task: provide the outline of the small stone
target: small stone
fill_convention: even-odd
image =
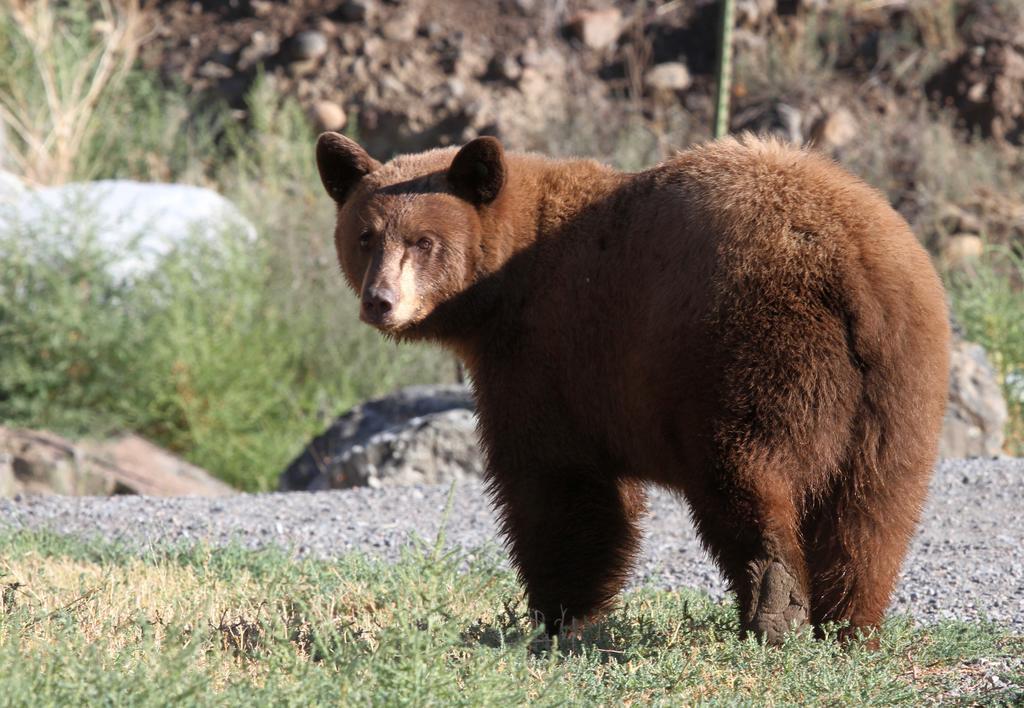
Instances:
[[[321,100],[314,103],[310,110],[310,116],[313,122],[320,131],[339,131],[343,129],[347,122],[347,117],[345,111],[338,103],[327,100]]]
[[[319,31],[328,37],[336,37],[338,32],[337,27],[333,21],[325,17],[319,19],[316,24],[317,30]]]
[[[573,16],[566,25],[566,31],[569,35],[578,39],[588,48],[598,50],[606,48],[614,44],[618,39],[622,29],[622,12],[617,8],[606,8],[598,10],[584,10]]]
[[[369,0],[346,0],[338,9],[336,14],[342,20],[348,22],[362,22],[366,21],[370,14],[372,6]]]
[[[840,108],[826,114],[817,120],[811,129],[811,141],[815,146],[825,150],[831,150],[843,147],[850,143],[859,133],[857,123],[851,112],[844,108]]]
[[[433,21],[426,24],[422,29],[423,36],[432,39],[437,39],[443,37],[445,33],[444,26],[435,21]]]
[[[239,68],[244,69],[260,62],[267,57],[273,55],[278,49],[277,41],[272,37],[263,31],[257,30],[249,37],[248,44],[241,50],[238,61]]]
[[[775,10],[775,0],[737,0],[735,8],[736,25],[741,28],[750,28],[755,26],[762,20],[770,16]]]
[[[384,24],[382,28],[382,35],[387,39],[392,41],[405,42],[410,41],[415,38],[419,19],[417,13],[413,12],[401,12],[395,17]]]
[[[686,65],[680,62],[666,62],[654,66],[644,75],[644,83],[650,89],[656,91],[679,91],[687,89],[691,85],[692,80]]]
[[[522,74],[522,68],[520,64],[513,56],[503,53],[498,53],[492,57],[488,65],[485,77],[488,80],[501,80],[511,82],[515,82]]]
[[[198,75],[204,78],[217,80],[227,78],[232,75],[232,70],[223,64],[215,61],[207,61],[201,65],[197,71]]]
[[[371,60],[380,57],[385,48],[385,43],[378,37],[368,37],[363,44],[363,55]]]
[[[951,267],[962,267],[968,263],[981,257],[984,251],[984,244],[981,238],[974,234],[959,233],[950,237],[943,250],[943,257],[947,265]]]
[[[298,33],[289,39],[286,48],[290,59],[294,61],[307,61],[319,58],[326,54],[328,47],[327,37],[322,32],[315,30],[309,30]]]
[[[265,17],[272,13],[274,3],[269,0],[250,0],[250,8],[254,16],[259,17]]]

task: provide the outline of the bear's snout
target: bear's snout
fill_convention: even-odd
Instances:
[[[360,318],[366,323],[376,326],[384,324],[388,317],[392,313],[397,299],[395,293],[388,287],[370,287],[364,293],[362,298]]]

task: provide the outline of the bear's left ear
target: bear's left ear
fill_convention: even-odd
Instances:
[[[464,146],[456,155],[447,173],[447,179],[455,193],[475,204],[488,204],[498,196],[505,182],[507,171],[501,142],[495,137],[486,136],[475,139]]]

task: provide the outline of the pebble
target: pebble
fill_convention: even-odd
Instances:
[[[326,54],[328,47],[327,37],[322,32],[315,30],[308,30],[299,33],[288,39],[287,50],[291,59],[295,61],[304,61],[316,59]]]

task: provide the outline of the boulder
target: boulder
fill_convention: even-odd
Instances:
[[[68,240],[91,237],[102,251],[109,255],[109,273],[120,280],[138,280],[154,271],[162,258],[188,239],[197,238],[212,240],[231,230],[249,239],[255,238],[256,229],[231,202],[210,189],[178,184],[143,183],[124,180],[103,180],[23,191],[16,200],[0,201],[0,228],[18,228],[41,247],[39,252],[57,252],[64,249]]]
[[[51,432],[0,427],[0,498],[19,494],[105,495],[116,494],[143,494],[151,496],[220,496],[235,492],[230,486],[214,478],[205,471],[178,458],[137,436],[131,435],[103,442],[74,443]]]
[[[951,349],[950,392],[940,445],[940,456],[944,458],[989,457],[1001,455],[1004,443],[1004,431],[1008,417],[1007,407],[995,372],[987,357],[985,350],[979,345],[955,337]]]
[[[453,385],[410,386],[391,395],[362,403],[342,415],[322,434],[314,439],[301,454],[292,461],[281,475],[279,486],[281,490],[309,490],[410,483],[432,480],[442,482],[480,474],[482,470],[482,458],[476,441],[474,407],[471,394],[466,387]]]
[[[326,484],[331,488],[401,486],[420,484],[446,484],[482,476],[484,463],[476,432],[476,417],[472,411],[460,408],[414,418],[372,436],[361,444],[353,445],[335,460]]]

